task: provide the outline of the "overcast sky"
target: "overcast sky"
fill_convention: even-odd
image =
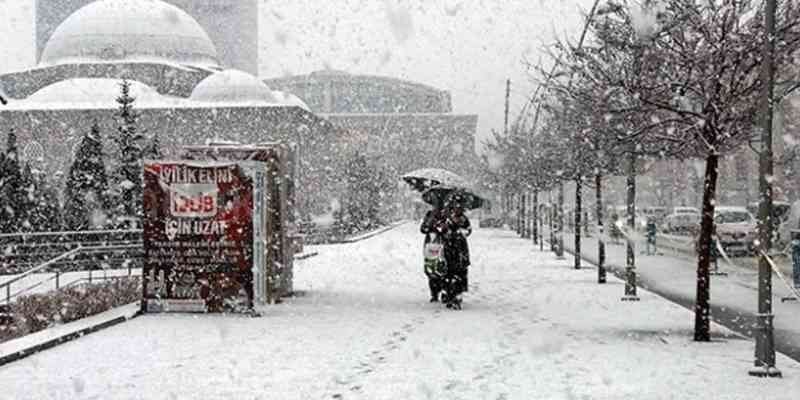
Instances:
[[[502,130],[505,78],[512,79],[511,109],[514,116],[534,87],[528,80],[523,59],[535,62],[541,57],[541,48],[558,36],[576,36],[582,23],[582,12],[590,7],[592,0],[410,0],[400,1],[378,0],[261,0],[259,72],[263,78],[305,73],[327,67],[357,73],[392,76],[416,81],[451,91],[455,113],[479,114],[478,144],[487,138],[491,129]],[[23,69],[34,65],[34,0],[0,0],[0,72]]]

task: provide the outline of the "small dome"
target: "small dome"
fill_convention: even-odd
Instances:
[[[70,63],[121,61],[156,61],[203,66],[219,66],[216,49],[206,33],[190,15],[178,8],[159,0],[99,0],[91,3],[79,9],[61,23],[50,38],[43,51],[40,64],[51,65]]]
[[[310,108],[309,107],[305,102],[295,95],[291,93],[286,93],[285,96],[284,103],[287,104],[301,107],[302,108],[307,111],[311,112]]]
[[[278,103],[288,105],[297,106],[307,111],[311,112],[311,111],[307,104],[294,94],[286,92],[276,90],[272,92],[272,93]]]
[[[279,103],[273,94],[269,87],[253,75],[237,70],[230,69],[224,71],[215,73],[202,80],[194,89],[190,97],[191,100],[204,102],[227,103]]]
[[[330,68],[325,68],[325,69],[314,71],[310,73],[310,75],[315,76],[341,76],[350,75],[347,71],[334,69]]]
[[[121,80],[109,78],[74,78],[51,84],[40,89],[24,100],[26,104],[32,103],[45,104],[66,104],[72,107],[79,105],[87,105],[107,107],[116,107],[116,99],[120,94],[120,89]],[[130,95],[136,99],[136,104],[142,104],[162,102],[164,98],[154,89],[138,81],[130,81]]]

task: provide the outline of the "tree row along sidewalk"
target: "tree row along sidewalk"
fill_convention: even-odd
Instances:
[[[712,319],[742,334],[752,337],[757,309],[758,283],[758,271],[741,264],[732,268],[725,260],[719,259],[719,269],[728,275],[712,275],[711,284],[711,293]],[[636,240],[636,266],[637,278],[640,286],[663,295],[668,298],[691,309],[694,304],[696,289],[697,259],[688,257],[671,249],[660,249],[657,255],[644,255],[645,243]],[[776,277],[773,281],[773,305],[775,316],[775,338],[778,350],[800,361],[800,304],[796,302],[782,302],[781,298],[789,296],[789,291]],[[626,264],[626,243],[622,240],[617,244],[606,241],[606,268],[619,272],[623,272]],[[598,248],[597,237],[581,237],[581,257],[595,266],[597,262]],[[564,232],[564,248],[574,255],[574,233]],[[740,259],[734,259],[735,264]]]

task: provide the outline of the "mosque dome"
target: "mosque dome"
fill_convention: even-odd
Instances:
[[[73,63],[128,61],[164,62],[209,67],[219,67],[216,49],[207,34],[191,16],[179,8],[159,0],[99,0],[80,8],[59,25],[44,48],[40,65],[53,65]]]
[[[280,104],[290,105],[293,106],[297,106],[311,113],[311,111],[307,104],[297,96],[291,93],[276,90],[272,92],[274,96]]]
[[[201,81],[194,89],[190,97],[191,100],[203,102],[226,103],[278,103],[279,101],[267,85],[253,75],[237,70],[230,69],[212,74]]]
[[[42,105],[48,104],[52,105],[65,104],[73,108],[80,105],[113,108],[117,107],[116,99],[120,94],[120,89],[121,80],[108,78],[74,78],[51,84],[40,89],[25,99],[22,104],[29,104],[34,103]],[[136,105],[143,105],[164,102],[164,97],[158,94],[156,90],[138,81],[130,81],[130,95],[136,99]]]

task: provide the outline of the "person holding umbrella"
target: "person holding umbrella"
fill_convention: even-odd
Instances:
[[[423,201],[434,207],[426,213],[419,230],[426,235],[423,248],[425,272],[429,280],[430,302],[439,301],[441,292],[445,292],[441,299],[450,308],[461,309],[461,299],[460,295],[468,289],[467,279],[470,260],[466,237],[471,234],[471,227],[468,218],[464,214],[464,210],[480,208],[486,205],[487,201],[471,189],[471,185],[462,177],[450,171],[434,168],[423,168],[405,174],[401,177],[413,189],[421,193]]]
[[[430,302],[435,302],[439,301],[440,293],[444,288],[444,268],[446,268],[445,259],[443,238],[448,230],[447,221],[447,214],[445,209],[435,204],[433,209],[427,211],[419,230],[425,235],[423,247],[425,254],[425,273],[428,279],[430,294]],[[437,264],[444,264],[442,267]]]
[[[470,221],[464,213],[463,196],[456,193],[449,197],[446,207],[448,211],[447,226],[444,243],[445,258],[448,268],[444,281],[446,294],[443,299],[448,308],[461,309],[461,295],[468,290],[468,268],[470,264],[469,248],[467,238],[472,232]]]

